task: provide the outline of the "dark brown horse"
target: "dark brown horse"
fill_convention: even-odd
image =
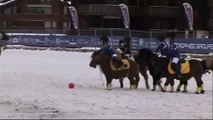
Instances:
[[[161,77],[163,77],[163,72],[161,71],[157,71],[159,72],[154,71],[154,67],[152,65],[152,60],[154,57],[158,57],[149,49],[145,48],[138,50],[138,55],[135,55],[134,58],[137,63],[138,63],[140,70],[141,74],[146,77],[147,80],[146,81],[147,86],[149,86],[148,84],[148,80],[147,69],[148,67],[149,72],[151,75],[153,79],[153,86],[152,91],[155,91],[156,90],[156,86],[158,85],[162,92],[166,92],[165,91],[162,86],[161,83]]]
[[[125,59],[126,62],[128,67],[122,69],[118,69],[113,66],[117,63],[112,63],[112,58],[109,57],[105,55],[101,52],[100,51],[96,51],[92,54],[91,59],[92,59],[89,65],[92,67],[96,68],[97,65],[100,65],[100,67],[105,76],[107,84],[107,90],[111,90],[112,89],[112,85],[111,83],[113,79],[118,79],[127,77],[130,81],[130,89],[132,89],[137,88],[139,80],[140,80],[139,75],[139,70],[137,64],[133,60],[129,59]]]
[[[170,59],[165,57],[159,57],[156,55],[150,50],[145,48],[146,49],[140,49],[139,52],[138,59],[141,61],[146,61],[146,63],[147,63],[151,74],[153,78],[153,90],[155,90],[155,87],[157,83],[160,87],[162,91],[165,91],[165,89],[170,83],[171,87],[171,91],[173,91],[174,87],[174,79],[176,79],[178,80],[176,75],[175,74],[171,74],[168,70],[168,64],[170,63]],[[195,93],[200,94],[198,93],[203,93],[205,92],[203,88],[203,86],[202,75],[206,73],[208,68],[207,69],[206,61],[204,60],[200,60],[192,59],[188,61],[189,63],[190,70],[188,73],[182,74],[182,76],[179,84],[177,88],[177,91],[179,91],[181,86],[184,84],[184,91],[182,92],[187,92],[187,82],[190,78],[194,77],[195,80],[197,84],[197,88],[195,92]],[[164,85],[165,86],[163,90],[160,84],[160,80],[162,77],[166,77],[166,81]]]
[[[205,92],[203,88],[203,86],[202,75],[206,73],[206,64],[205,60],[201,60],[191,59],[192,60],[188,60],[189,65],[188,67],[190,68],[188,72],[181,75],[183,76],[180,79],[180,83],[178,86],[177,90],[181,88],[180,84],[184,83],[187,83],[187,79],[188,80],[193,77],[194,77],[195,80],[197,85],[197,88],[195,92],[197,94],[203,93]],[[162,72],[162,75],[166,77],[165,87],[166,87],[170,84],[173,89],[174,83],[174,79],[178,79],[176,75],[177,74],[172,74],[170,71],[169,73],[168,66],[170,62],[170,59],[166,57],[154,57],[149,61],[151,61],[153,69],[153,70],[155,73]]]
[[[211,69],[213,72],[213,60],[211,59],[204,59],[200,62],[202,62],[204,68],[207,73],[211,73],[210,72]],[[183,86],[181,85],[184,85],[184,88],[183,92],[187,92],[187,87],[188,83],[189,82],[180,80],[180,82],[177,88],[177,91],[182,91],[179,89]],[[169,82],[168,80],[167,82]]]

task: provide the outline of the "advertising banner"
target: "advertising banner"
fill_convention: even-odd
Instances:
[[[126,29],[130,28],[130,21],[128,7],[124,4],[119,4],[122,14],[123,21],[125,28],[128,28]]]
[[[187,20],[188,25],[190,30],[193,30],[193,21],[194,23],[193,18],[193,10],[192,6],[188,3],[183,3],[183,5],[185,13]]]
[[[21,35],[19,36],[15,36],[11,37],[9,41],[7,41],[6,45],[21,45],[30,46],[49,47],[72,47],[76,48],[76,47],[80,48],[83,47],[101,47],[98,43],[98,41],[99,37],[91,36],[35,36],[25,35]],[[187,39],[187,40],[183,38],[184,39],[175,39],[175,43],[181,52],[196,53],[212,53],[213,51],[213,39]],[[131,48],[135,50],[138,49],[144,48],[148,48],[152,50],[156,49],[159,43],[155,39],[132,37],[131,44]],[[112,36],[114,37],[109,37],[112,44],[114,48],[117,48],[119,44],[119,40],[123,39],[123,37],[119,36]]]
[[[75,29],[78,29],[79,24],[78,21],[78,15],[75,7],[71,6],[69,6],[69,9],[72,20],[71,20]]]

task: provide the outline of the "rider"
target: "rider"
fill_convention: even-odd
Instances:
[[[122,58],[130,58],[131,56],[131,44],[130,46],[131,42],[131,38],[129,37],[125,37],[124,39],[119,41],[119,48],[116,50],[118,51],[122,54]]]
[[[158,39],[160,43],[156,50],[156,52],[160,51],[161,55],[165,56],[169,58],[171,58],[172,66],[174,66],[175,71],[178,78],[180,79],[181,77],[180,66],[179,62],[180,56],[179,50],[175,44],[174,43],[175,33],[173,32],[169,32],[167,36],[169,39],[169,44],[165,41],[165,37],[163,36],[159,36]]]
[[[101,51],[102,52],[107,56],[112,58],[113,62],[117,63],[119,66],[118,66],[119,68],[122,64],[121,60],[117,57],[117,55],[113,49],[111,45],[107,36],[103,35],[102,35],[99,40],[101,44],[100,52]]]

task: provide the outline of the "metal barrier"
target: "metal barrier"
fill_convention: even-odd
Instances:
[[[7,41],[6,45],[22,45],[26,46],[47,47],[55,47],[72,48],[93,47],[99,47],[99,37],[97,36],[81,36],[77,35],[67,36],[56,36],[50,35],[52,36],[46,35],[42,35],[38,36],[32,35],[16,35],[12,36],[11,36],[9,41]],[[213,39],[185,39],[177,38],[176,40],[175,38],[175,43],[178,47],[180,50],[180,52],[195,53],[212,53],[213,47]],[[146,38],[138,37],[132,37],[131,44],[131,48],[134,50],[144,48],[148,48],[152,50],[155,50],[158,45],[158,41],[155,39]],[[109,36],[111,44],[112,42],[113,48],[117,48],[119,44],[119,40],[123,39],[123,37],[119,36]]]

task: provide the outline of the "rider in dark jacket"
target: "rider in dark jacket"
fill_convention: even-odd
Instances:
[[[99,42],[100,40],[100,46],[101,44],[100,51],[102,52],[107,56],[111,57],[114,56],[116,57],[115,51],[113,50],[111,45],[107,36],[101,36]]]
[[[130,58],[131,56],[131,38],[129,37],[125,37],[123,40],[119,41],[119,48],[116,50],[118,51],[122,54],[122,58]]]
[[[107,36],[103,35],[104,36],[101,36],[99,40],[101,44],[100,51],[104,53],[102,54],[104,54],[109,57],[111,57],[114,62],[118,64],[119,68],[122,64],[121,60],[117,57],[117,55],[113,49],[111,45]]]
[[[169,32],[167,36],[169,38],[169,42],[171,43],[167,43],[165,40],[165,37],[163,36],[159,36],[158,39],[160,42],[159,46],[157,47],[156,52],[160,51],[161,55],[165,56],[171,59],[172,65],[175,69],[176,74],[178,78],[181,78],[180,67],[179,61],[180,57],[179,49],[177,47],[174,43],[175,33],[173,32]]]

